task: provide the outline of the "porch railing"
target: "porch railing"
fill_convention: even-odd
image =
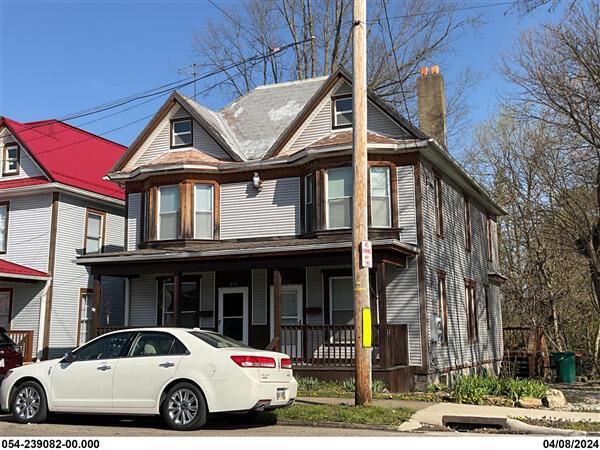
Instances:
[[[5,332],[9,337],[20,349],[23,356],[24,362],[32,362],[33,344],[33,330],[12,330]]]
[[[294,365],[303,366],[353,367],[355,355],[355,325],[281,325],[281,341],[279,347],[280,351],[289,355]],[[386,325],[385,342],[380,342],[379,325],[374,325],[372,330],[373,342],[373,365],[379,367],[386,367],[398,365],[408,365],[408,332],[407,325]]]

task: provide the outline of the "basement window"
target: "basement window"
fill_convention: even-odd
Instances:
[[[334,118],[333,128],[344,128],[352,126],[353,112],[353,102],[352,97],[346,97],[342,98],[338,98],[333,100],[334,104]]]
[[[192,119],[185,119],[181,120],[171,121],[171,148],[183,147],[192,145],[193,138],[192,133]]]

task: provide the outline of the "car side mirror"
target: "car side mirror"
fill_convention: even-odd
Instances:
[[[71,363],[75,361],[76,360],[76,356],[72,351],[68,351],[64,356],[62,361],[67,363]]]

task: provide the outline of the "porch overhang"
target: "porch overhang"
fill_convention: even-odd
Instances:
[[[346,239],[342,240],[287,238],[286,239],[251,241],[225,241],[184,245],[180,247],[140,249],[136,251],[108,253],[100,255],[81,256],[74,261],[78,264],[89,266],[93,274],[102,275],[119,275],[123,276],[156,272],[158,263],[164,269],[188,272],[193,264],[193,270],[223,270],[245,268],[250,264],[254,267],[289,267],[312,264],[351,264],[351,254],[352,242]],[[375,262],[384,260],[405,267],[407,258],[416,256],[419,251],[418,247],[398,240],[388,238],[372,240]]]
[[[30,282],[47,281],[51,279],[50,275],[44,272],[22,265],[5,260],[0,259],[0,281],[21,282]]]

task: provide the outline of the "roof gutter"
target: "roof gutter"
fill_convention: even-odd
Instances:
[[[348,241],[319,244],[307,244],[273,247],[238,249],[172,252],[160,254],[145,254],[96,257],[80,257],[72,261],[77,264],[82,265],[98,263],[108,263],[119,262],[169,260],[175,259],[198,258],[237,256],[261,254],[265,254],[273,252],[289,252],[319,250],[337,249],[352,248],[352,242]],[[374,246],[389,245],[395,245],[413,254],[417,254],[420,250],[416,246],[402,242],[396,239],[384,239],[372,241]]]
[[[125,204],[124,200],[120,200],[112,197],[73,187],[57,182],[51,182],[49,183],[28,186],[24,186],[5,189],[0,189],[0,197],[7,195],[22,195],[58,191],[68,193],[80,197],[88,199],[90,198],[115,205],[123,208]]]
[[[0,272],[0,278],[4,278],[17,279],[32,281],[47,281],[52,279],[52,277],[48,276],[40,276],[28,275],[20,274],[8,273]]]

